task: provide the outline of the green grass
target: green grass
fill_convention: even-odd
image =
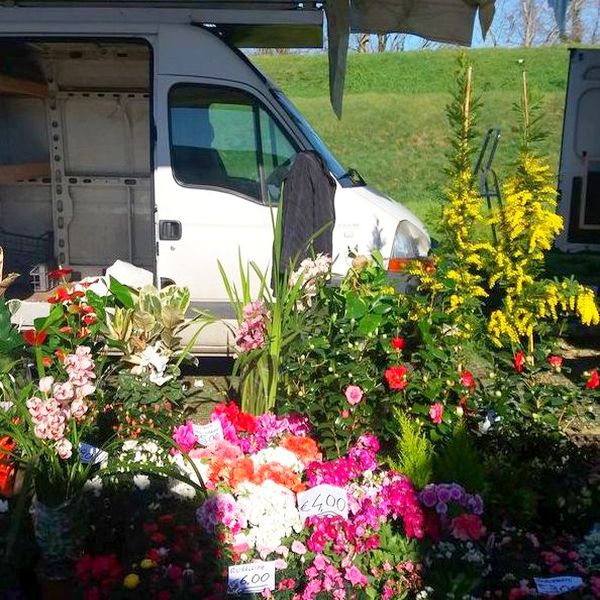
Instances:
[[[343,164],[357,168],[367,181],[412,209],[434,232],[443,185],[448,132],[445,110],[456,69],[457,50],[425,50],[412,52],[362,55],[354,54],[349,57],[343,118],[338,121],[329,105],[327,57],[323,55],[258,56],[253,58],[255,64],[277,83],[296,104]],[[475,49],[466,51],[474,67],[475,91],[483,103],[480,115],[480,129],[483,133],[490,127],[501,127],[503,135],[496,161],[499,177],[507,173],[516,151],[518,135],[518,118],[512,107],[519,99],[522,69],[527,68],[531,87],[541,95],[544,108],[544,123],[548,136],[540,149],[548,154],[553,167],[557,169],[569,51],[563,47],[528,49]]]

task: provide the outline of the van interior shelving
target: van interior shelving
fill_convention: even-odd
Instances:
[[[29,272],[37,263],[69,265],[73,270],[75,278],[100,274],[118,258],[154,271],[154,253],[150,168],[150,48],[142,43],[107,41],[8,41],[0,44],[0,244],[5,250],[5,271],[17,271],[22,275],[13,289],[13,295],[27,297],[31,292]]]

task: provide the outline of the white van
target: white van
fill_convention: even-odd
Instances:
[[[427,255],[431,242],[422,223],[410,211],[369,186],[353,171],[342,166],[290,101],[241,52],[226,41],[227,18],[236,26],[253,20],[240,10],[220,11],[218,28],[207,11],[158,8],[29,8],[0,6],[0,244],[23,274],[37,262],[70,266],[79,277],[102,274],[118,258],[153,272],[158,286],[174,283],[190,288],[194,306],[225,318],[231,316],[217,261],[234,277],[238,272],[238,249],[243,257],[267,268],[272,257],[272,226],[269,206],[278,202],[283,178],[300,150],[316,150],[323,158],[337,182],[334,237],[335,273],[342,274],[348,269],[348,248],[364,253],[377,248],[386,256],[410,257]],[[199,351],[220,354],[228,347],[227,328],[217,326],[204,331]],[[22,323],[48,310],[39,294],[22,305],[18,317]],[[288,11],[284,18],[294,20],[302,11]]]
[[[581,251],[600,251],[600,49],[571,49],[564,119],[559,176],[560,203],[558,209],[564,220],[564,228],[557,238],[556,243],[557,247],[564,251],[574,252]]]

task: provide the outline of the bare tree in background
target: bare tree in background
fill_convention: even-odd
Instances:
[[[512,2],[507,2],[506,8],[507,31],[511,37],[505,40],[500,39],[500,43],[515,43],[527,47],[556,43],[559,39],[558,29],[552,12],[546,1],[541,0],[516,0]]]
[[[370,34],[359,34],[357,38],[357,51],[362,53],[366,53],[370,51]]]
[[[377,34],[377,51],[380,53],[385,52],[387,48],[388,42],[390,35],[388,34]]]
[[[568,16],[570,23],[569,33],[565,37],[565,41],[580,43],[584,40],[584,26],[583,17],[584,7],[586,3],[585,0],[571,0],[568,10]]]
[[[404,51],[407,37],[407,34],[391,34],[390,51]],[[600,3],[600,0],[597,1]]]
[[[592,23],[593,23],[590,34],[590,42],[593,44],[597,44],[599,40],[600,11],[600,0],[595,0],[594,5],[592,9]]]

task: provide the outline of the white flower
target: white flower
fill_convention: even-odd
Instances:
[[[150,483],[150,480],[148,476],[144,474],[136,474],[133,478],[134,485],[140,490],[142,491],[149,487]]]
[[[147,346],[140,355],[140,366],[144,367],[151,366],[158,374],[162,374],[166,368],[168,363],[169,358],[160,352],[161,347],[159,342],[153,346]]]
[[[209,466],[199,459],[189,458],[185,458],[180,453],[173,456],[169,456],[169,460],[173,466],[183,475],[196,484],[200,484],[196,471],[189,462],[191,460],[202,478],[203,482],[209,481]],[[191,485],[179,480],[170,479],[169,490],[170,494],[187,499],[193,499],[196,495],[196,488]]]
[[[283,539],[291,535],[293,531],[298,531],[302,529],[303,523],[297,508],[294,493],[282,486],[268,480],[259,485],[246,482],[239,485],[236,491],[237,505],[248,520],[248,527],[244,532],[243,540],[258,551],[262,558],[265,558],[271,553],[276,551],[282,544]]]
[[[153,383],[159,387],[160,387],[172,379],[173,379],[173,375],[165,376],[154,372],[149,375],[149,380]]]
[[[86,481],[83,487],[84,491],[91,492],[96,496],[99,496],[103,488],[103,482],[101,478],[97,475],[92,478]]]
[[[4,402],[0,402],[0,408],[5,411],[7,412],[12,408],[14,404],[10,401],[2,401]]]
[[[204,381],[200,379],[195,379],[193,382],[193,387],[201,389],[204,388]]]
[[[0,514],[2,514],[8,512],[9,506],[8,501],[6,500],[1,500],[0,498]]]

